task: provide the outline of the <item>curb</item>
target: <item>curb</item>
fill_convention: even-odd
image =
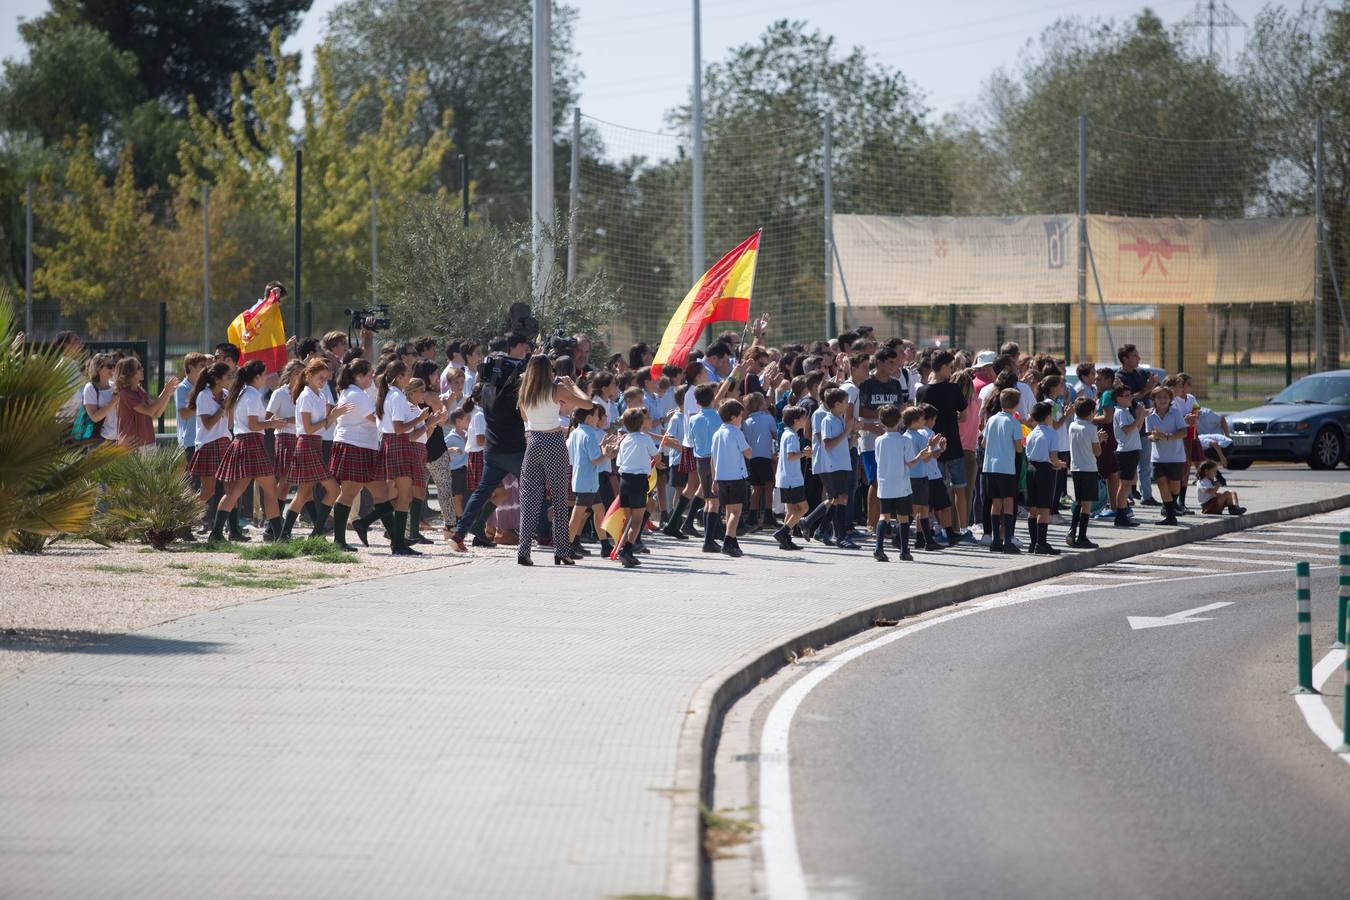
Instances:
[[[702,848],[703,829],[700,807],[709,801],[713,764],[722,716],[731,703],[766,678],[788,665],[790,656],[800,656],[803,649],[833,644],[872,628],[874,619],[909,617],[988,594],[999,593],[1042,580],[1139,555],[1212,538],[1225,534],[1350,507],[1350,492],[1330,498],[1202,522],[1186,528],[1158,533],[1081,553],[1050,558],[1042,562],[992,574],[918,594],[873,603],[852,612],[824,618],[797,635],[774,640],[744,654],[705,680],[695,691],[689,703],[677,746],[667,860],[666,895],[673,898],[708,897],[711,888],[710,869]]]

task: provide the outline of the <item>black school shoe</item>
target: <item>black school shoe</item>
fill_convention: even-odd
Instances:
[[[1023,551],[1014,543],[1009,542],[1004,544],[1002,551],[1004,554],[1013,555],[1018,555]]]
[[[1062,555],[1060,550],[1047,543],[1038,543],[1032,548],[1030,552],[1035,555],[1047,555],[1049,556]]]
[[[722,554],[735,558],[743,557],[743,553],[734,537],[725,541],[721,549]]]
[[[882,550],[875,550],[873,554],[874,559],[879,562],[888,562],[890,557]]]
[[[627,549],[626,549],[618,554],[618,558],[624,568],[634,568],[640,565],[639,559]]]
[[[1247,511],[1247,507],[1237,506],[1230,506],[1226,509],[1227,513],[1233,516],[1239,516],[1244,515]]]
[[[722,549],[720,545],[718,545],[716,541],[706,538],[702,547],[702,552],[707,553],[720,553]]]
[[[1071,546],[1078,549],[1096,549],[1100,546],[1086,538],[1076,538]]]
[[[900,560],[908,562],[913,562],[913,557],[907,548],[906,550],[902,550],[900,557],[899,556]]]
[[[494,548],[498,546],[496,543],[485,536],[481,535],[475,535],[471,542],[471,547],[482,548]]]

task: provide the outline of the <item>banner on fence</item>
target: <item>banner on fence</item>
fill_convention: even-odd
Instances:
[[[840,263],[835,272],[835,301],[859,307],[922,307],[981,304],[1031,305],[1073,303],[1077,297],[1078,218],[1073,215],[1002,217],[904,217],[836,214],[833,225]],[[1187,304],[1296,302],[1312,300],[1314,227],[1310,217],[1227,220],[1127,218],[1089,215],[1088,235],[1106,304]],[[1088,273],[1088,299],[1096,303],[1097,293],[1091,266]]]
[[[1315,226],[1313,217],[1294,217],[1229,220],[1165,218],[1156,219],[1089,215],[1088,234],[1103,299],[1107,304],[1152,304],[1181,305],[1307,302],[1313,299]],[[1089,298],[1095,302],[1098,293],[1090,271],[1088,284]]]

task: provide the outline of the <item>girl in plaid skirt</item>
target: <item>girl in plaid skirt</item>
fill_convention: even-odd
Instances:
[[[428,441],[432,433],[446,417],[437,397],[433,397],[433,393],[422,379],[414,377],[409,380],[404,390],[405,396],[410,404],[420,412],[429,414],[423,428],[412,433],[411,444],[417,463],[412,479],[412,496],[410,502],[406,544],[410,545],[434,543],[420,533],[420,527],[427,497],[428,479]],[[436,405],[427,402],[429,397],[436,400]]]
[[[272,393],[267,405],[267,412],[278,422],[274,434],[274,456],[277,496],[283,502],[289,491],[290,480],[289,474],[298,440],[292,385],[299,382],[305,363],[298,359],[291,359],[281,371],[276,389]]]
[[[227,378],[232,370],[228,363],[217,362],[202,370],[197,379],[189,396],[187,409],[197,420],[194,442],[194,452],[189,473],[198,478],[200,486],[199,497],[208,510],[208,525],[214,524],[214,515],[209,506],[216,492],[216,472],[231,441],[229,422],[224,404]]]
[[[346,409],[337,417],[329,472],[341,487],[332,509],[335,545],[353,553],[356,548],[346,543],[346,528],[352,505],[363,489],[370,491],[374,505],[371,513],[352,522],[353,528],[368,546],[366,535],[371,523],[378,519],[383,521],[389,533],[393,533],[392,506],[386,502],[388,493],[380,457],[380,436],[374,401],[367,392],[374,381],[373,367],[368,360],[358,358],[343,366],[338,376],[339,402]]]
[[[341,416],[350,410],[350,404],[333,405],[328,402],[329,394],[327,384],[332,373],[327,361],[321,357],[313,357],[287,388],[295,405],[297,445],[290,462],[289,480],[297,485],[296,495],[286,511],[282,537],[289,540],[294,525],[304,507],[313,496],[315,483],[323,486],[325,498],[336,498],[341,491],[338,484],[330,475],[322,459],[322,435]],[[320,502],[315,504],[314,528],[310,536],[320,536],[332,507]]]
[[[391,533],[391,552],[395,555],[420,555],[405,538],[413,492],[413,483],[419,471],[425,475],[425,462],[413,445],[413,437],[424,433],[434,414],[430,409],[420,410],[410,402],[404,393],[411,381],[407,366],[400,360],[394,360],[387,365],[379,376],[376,411],[380,424],[385,479],[393,484],[393,529]]]
[[[261,390],[266,376],[266,365],[260,360],[252,360],[238,370],[224,406],[232,418],[235,436],[216,471],[216,479],[226,484],[225,493],[218,505],[210,540],[223,541],[228,516],[251,481],[262,495],[267,524],[264,532],[264,541],[279,540],[283,525],[279,514],[275,483],[275,464],[265,451],[262,432],[276,427],[277,422],[269,417],[262,400]]]

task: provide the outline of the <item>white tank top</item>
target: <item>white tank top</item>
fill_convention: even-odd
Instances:
[[[526,426],[527,430],[540,432],[558,430],[560,426],[558,402],[550,396],[544,402],[525,408]]]

